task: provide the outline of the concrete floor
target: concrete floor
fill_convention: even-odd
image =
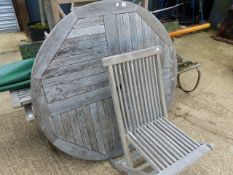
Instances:
[[[210,37],[214,32],[202,32],[180,38],[175,40],[175,45],[178,53],[186,59],[196,61],[202,64],[201,70],[202,74],[200,85],[196,91],[188,95],[177,89],[171,109],[169,111],[169,118],[178,126],[195,139],[214,144],[214,150],[193,166],[187,169],[182,175],[230,175],[233,171],[233,87],[233,46],[212,40]],[[12,109],[8,92],[0,93],[0,174],[4,175],[13,174],[50,174],[63,175],[67,174],[90,175],[103,175],[107,174],[116,175],[118,174],[110,165],[107,161],[97,162],[78,160],[73,159],[59,152],[55,152],[51,151],[47,144],[47,140],[42,134],[36,122],[32,123],[26,123],[22,109]],[[21,33],[13,34],[0,34],[0,65],[6,63],[19,59],[20,55],[17,48],[18,41],[28,39]],[[191,72],[184,75],[184,85],[188,87],[192,84],[192,79],[196,77],[195,72]]]

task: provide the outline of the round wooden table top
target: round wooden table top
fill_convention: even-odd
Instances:
[[[90,160],[101,160],[113,158],[122,154],[122,149],[118,130],[107,76],[106,69],[102,67],[101,58],[108,56],[159,45],[163,48],[163,52],[161,56],[163,71],[163,76],[167,106],[169,106],[174,92],[177,68],[175,51],[171,39],[163,26],[151,13],[139,6],[129,2],[117,1],[99,1],[82,7],[76,8],[56,25],[44,42],[38,53],[33,67],[31,84],[33,108],[41,129],[51,143],[60,150],[74,157]]]

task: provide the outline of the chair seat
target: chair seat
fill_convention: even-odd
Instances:
[[[205,144],[201,144],[191,139],[165,118],[160,118],[153,122],[151,122],[137,129],[132,132],[127,132],[127,137],[136,149],[136,150],[142,154],[142,155],[153,168],[155,173],[153,174],[162,174],[164,175],[175,174],[182,171],[185,168],[200,158],[211,150],[211,146]]]

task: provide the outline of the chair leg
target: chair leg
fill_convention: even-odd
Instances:
[[[127,161],[126,158],[122,156],[123,157],[112,159],[111,158],[110,163],[114,169],[116,169],[120,174],[125,175],[148,175],[148,173],[145,173],[141,171],[137,171],[139,170],[132,167],[130,167],[127,165]]]
[[[126,148],[125,152],[126,154],[125,155],[126,159],[128,162],[128,166],[132,168],[133,166],[133,162],[131,156],[130,149],[128,145],[129,145],[127,140],[126,139],[127,144],[126,142]]]

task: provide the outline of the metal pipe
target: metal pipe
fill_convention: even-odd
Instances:
[[[169,33],[170,37],[177,37],[190,33],[206,29],[210,28],[211,24],[210,23],[207,23],[203,24],[190,27],[183,29],[182,29],[172,32]]]

